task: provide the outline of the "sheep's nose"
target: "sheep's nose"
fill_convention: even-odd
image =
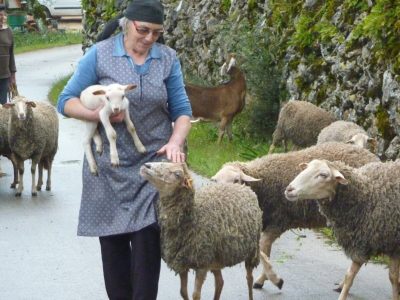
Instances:
[[[289,185],[286,189],[286,192],[289,193],[294,191],[294,188],[293,187]]]
[[[114,108],[113,110],[113,114],[114,113],[116,114],[120,112],[120,109],[118,108]]]
[[[144,165],[146,168],[151,169],[151,164],[149,163],[145,163]]]

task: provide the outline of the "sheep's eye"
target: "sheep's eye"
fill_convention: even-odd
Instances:
[[[328,174],[324,173],[320,173],[319,176],[324,179],[328,178]]]
[[[109,97],[107,96],[106,95],[106,100],[109,101],[110,101]]]
[[[233,182],[234,183],[240,183],[240,179],[239,178],[235,178]]]
[[[179,172],[174,172],[174,176],[178,179],[182,178],[181,177],[181,173]]]

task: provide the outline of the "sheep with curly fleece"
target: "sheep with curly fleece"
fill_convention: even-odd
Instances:
[[[353,261],[345,276],[339,300],[346,300],[354,279],[363,264],[367,262],[371,256],[386,255],[390,258],[389,271],[389,278],[392,285],[392,300],[399,300],[400,241],[400,161],[380,163],[372,163],[358,169],[349,166],[342,162],[323,160],[312,160],[309,164],[301,164],[304,169],[286,188],[285,195],[288,200],[294,202],[305,202],[303,200],[316,199],[321,211],[327,218],[331,224],[338,243],[343,249],[346,255]]]
[[[346,143],[353,144],[358,146],[369,150],[373,153],[376,153],[376,149],[377,143],[376,139],[370,137],[364,129],[360,126],[353,122],[345,121],[339,120],[341,121],[336,121],[321,130],[320,134],[318,135],[317,144],[320,144],[325,142],[334,141]]]
[[[317,142],[318,135],[323,128],[335,121],[334,116],[330,113],[307,101],[294,101],[294,100],[286,103],[282,108],[279,114],[278,121],[273,136],[273,140],[268,153],[273,153],[275,147],[280,145],[283,142],[285,152],[287,152],[287,144],[290,140],[293,144],[294,148],[305,148],[316,144]]]
[[[316,202],[298,202],[294,203],[286,200],[283,192],[292,179],[299,173],[300,169],[298,165],[302,163],[308,162],[316,158],[334,160],[340,160],[355,167],[359,167],[368,163],[379,161],[379,158],[367,150],[352,145],[335,142],[330,142],[297,151],[278,154],[267,155],[248,162],[228,162],[211,178],[215,181],[220,182],[243,183],[249,184],[258,197],[259,204],[263,212],[263,231],[261,235],[260,246],[261,250],[270,258],[273,242],[283,233],[287,230],[297,228],[320,228],[326,226],[326,218],[320,214]],[[265,270],[257,279],[254,285],[255,288],[261,288],[266,280],[270,278]],[[281,288],[276,281],[270,281]]]
[[[13,158],[16,162],[19,174],[19,182],[15,196],[21,196],[23,188],[24,161],[28,159],[32,160],[31,166],[32,182],[32,187],[31,192],[32,196],[37,196],[37,191],[41,189],[43,168],[47,168],[47,175],[46,190],[51,190],[51,170],[53,160],[58,148],[58,135],[59,125],[57,112],[54,107],[43,102],[37,102],[31,101],[22,96],[15,96],[11,103],[4,104],[3,107],[10,109],[10,119],[8,129],[8,139]],[[37,164],[39,167],[39,173],[37,186],[35,182],[36,178],[36,170]]]
[[[213,272],[215,279],[215,288],[214,299],[219,300],[223,285],[221,269],[238,264],[244,261],[247,273],[247,280],[249,299],[253,299],[252,286],[253,280],[252,271],[259,261],[259,240],[261,229],[261,213],[255,193],[249,187],[232,184],[208,184],[195,192],[186,164],[163,162],[145,163],[140,170],[141,176],[149,181],[159,191],[160,199],[158,207],[159,224],[161,229],[161,249],[162,257],[170,268],[180,275],[181,287],[180,292],[183,299],[188,300],[187,282],[189,269],[194,269],[196,273],[195,288],[193,295],[194,300],[200,300],[202,285],[208,271]]]

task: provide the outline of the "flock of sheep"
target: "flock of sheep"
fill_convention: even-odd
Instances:
[[[192,299],[200,299],[202,285],[208,270],[215,275],[215,290],[214,299],[219,299],[223,283],[221,269],[245,261],[249,299],[253,299],[252,288],[253,279],[252,270],[260,258],[264,269],[254,284],[253,288],[261,288],[267,279],[281,289],[284,281],[274,271],[269,259],[273,242],[287,230],[295,228],[318,228],[330,226],[333,230],[338,243],[352,262],[337,290],[340,291],[339,300],[346,299],[355,276],[362,265],[373,256],[386,255],[390,258],[389,277],[392,284],[392,300],[399,300],[400,234],[400,161],[382,163],[374,153],[375,142],[362,128],[351,122],[335,121],[329,113],[307,102],[301,101],[290,101],[282,108],[274,135],[274,146],[283,141],[291,141],[295,147],[309,147],[304,149],[287,153],[269,154],[248,162],[231,162],[224,165],[212,178],[212,182],[195,192],[185,164],[161,163],[149,163],[142,166],[141,175],[156,187],[160,194],[159,214],[162,240],[162,256],[169,267],[180,275],[182,299],[189,299],[187,289],[187,271],[192,268],[196,272],[195,287]]]

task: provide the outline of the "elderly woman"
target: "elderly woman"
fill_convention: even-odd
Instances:
[[[129,133],[123,123],[123,113],[113,115],[110,119],[117,133],[117,143],[120,159],[120,168],[112,168],[109,157],[109,145],[102,125],[99,129],[104,145],[103,154],[95,156],[99,169],[99,176],[94,176],[90,173],[86,159],[83,166],[83,187],[78,229],[78,236],[99,236],[101,249],[106,290],[110,299],[140,299],[147,300],[156,299],[160,267],[160,252],[159,229],[157,224],[155,207],[158,197],[156,190],[139,176],[139,167],[146,162],[160,160],[164,157],[174,162],[184,162],[185,157],[181,150],[190,128],[191,107],[185,92],[180,64],[174,50],[156,42],[163,32],[163,5],[157,0],[132,0],[119,22],[122,32],[91,47],[80,61],[77,69],[59,97],[58,111],[68,117],[92,121],[99,121],[99,110],[88,110],[82,104],[79,98],[81,91],[93,84],[107,85],[112,83],[135,84],[137,88],[125,94],[129,100],[129,111],[140,139],[146,148],[146,154],[138,153]]]

